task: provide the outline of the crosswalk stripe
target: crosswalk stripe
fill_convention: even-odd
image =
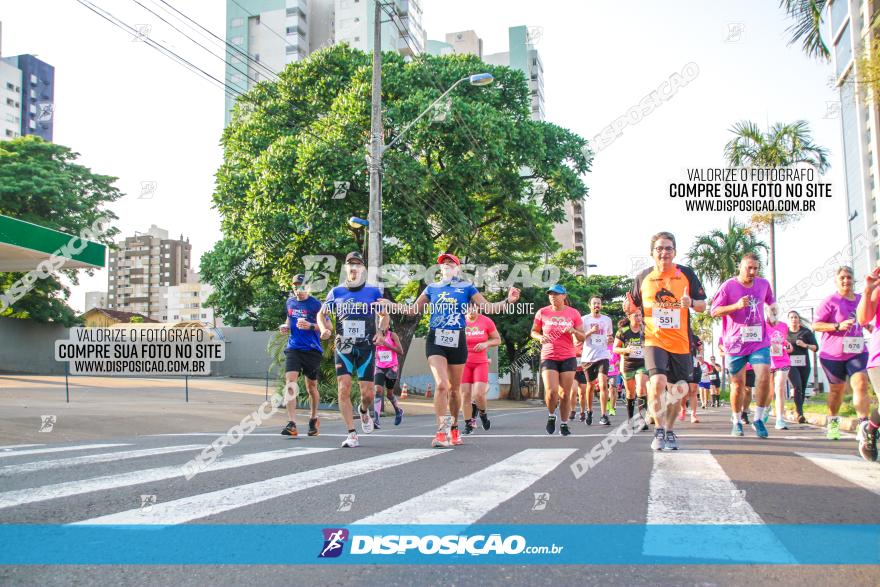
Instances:
[[[52,453],[94,449],[99,449],[126,446],[132,446],[129,444],[89,444],[84,445],[57,447],[13,451],[0,453],[0,458]]]
[[[768,528],[765,533],[755,532],[754,525],[764,526],[764,522],[745,499],[745,492],[738,490],[709,450],[689,450],[685,451],[655,451],[649,489],[646,532],[644,542],[644,554],[662,556],[668,553],[669,526],[702,524],[713,525],[743,525],[742,534],[734,528],[727,530],[711,548],[711,558],[742,560],[771,561],[790,560],[793,564],[796,560]],[[694,557],[705,558],[707,553],[695,548]],[[683,528],[682,540],[687,540],[687,529]]]
[[[92,478],[0,493],[0,509],[91,492],[112,489],[175,478],[184,476],[183,465],[174,465]],[[237,456],[224,460],[218,460],[205,468],[202,472],[211,472],[269,462],[279,459],[303,456],[333,450],[335,448],[291,448]]]
[[[874,493],[880,495],[880,467],[875,463],[871,463],[853,455],[846,455],[797,452],[799,456],[806,458],[818,466],[851,483]]]
[[[12,445],[0,446],[0,451],[4,452],[9,451],[20,448],[32,447],[39,446],[46,446],[43,444],[19,444],[17,445]]]
[[[502,503],[510,499],[536,482],[553,470],[574,453],[576,449],[526,449],[510,457],[474,473],[450,482],[430,491],[357,521],[356,524],[471,524]]]
[[[0,477],[51,469],[106,462],[182,452],[190,450],[202,449],[205,445],[179,445],[174,446],[127,451],[104,453],[59,459],[36,461],[28,463],[4,466],[0,467]]]
[[[408,449],[401,451],[287,475],[152,505],[149,511],[135,509],[82,521],[76,524],[153,524],[170,525],[183,523],[280,497],[322,485],[368,473],[381,474],[381,470],[442,454],[435,449]]]

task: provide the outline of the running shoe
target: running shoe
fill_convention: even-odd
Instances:
[[[766,424],[769,420],[770,415],[769,410],[765,410],[765,411],[762,418],[763,419],[763,423]]]
[[[807,421],[804,415],[802,414],[798,416],[798,423],[801,424],[805,424]]]
[[[445,430],[438,430],[435,435],[432,441],[432,448],[451,448],[452,446],[446,433]]]
[[[317,417],[309,420],[308,436],[319,436],[320,421]]]
[[[593,415],[592,411],[588,411],[586,415],[586,419],[585,421],[586,425],[591,425],[593,420]]]
[[[379,416],[378,412],[373,412],[372,418],[374,429],[381,429],[380,423]]]
[[[585,422],[586,420],[586,413],[584,412],[580,412],[579,419],[580,422]]]
[[[752,423],[752,427],[755,431],[758,437],[763,438],[767,438],[769,435],[763,420],[759,418]]]
[[[859,423],[857,431],[857,438],[859,442],[859,453],[864,460],[873,462],[877,460],[878,456],[877,443],[878,429],[871,427],[869,421],[866,420]]]
[[[569,420],[574,420],[576,416],[576,412],[575,410],[571,410],[569,416]]]
[[[546,429],[547,433],[551,435],[554,434],[556,426],[556,416],[551,414],[548,418],[546,425]]]
[[[682,409],[678,417],[679,421],[684,421],[686,417],[686,410],[684,409]]]
[[[397,407],[395,410],[395,416],[394,425],[396,426],[400,424],[403,418],[404,412],[402,408]]]
[[[670,450],[678,450],[677,439],[676,435],[673,431],[669,430],[670,431],[666,431],[665,444],[665,449]]]
[[[451,444],[456,446],[464,444],[463,443],[460,432],[458,428],[451,428]]]
[[[481,424],[484,430],[489,430],[491,425],[490,421],[486,412],[480,412],[479,415],[480,421],[481,419]]]
[[[649,426],[647,422],[645,420],[641,428],[641,431],[645,431],[649,430]]]
[[[731,434],[732,436],[736,436],[740,437],[744,436],[743,427],[742,422],[734,422],[732,427]]]
[[[281,434],[286,436],[297,437],[298,433],[295,423],[293,421],[289,421],[287,425],[282,429]]]
[[[826,438],[830,440],[839,440],[840,438],[839,421],[835,418],[829,420],[827,428]]]
[[[652,441],[651,448],[654,450],[663,450],[665,447],[666,437],[666,433],[664,429],[657,427],[655,431],[654,439]]]
[[[700,421],[698,417],[694,414],[695,415],[692,415],[690,420],[692,424],[693,423],[700,423]]]
[[[599,424],[608,426],[612,425],[607,415],[602,415],[599,421]]]
[[[742,419],[742,423],[746,424],[750,424],[749,413],[748,411],[743,411],[741,414]]]
[[[616,416],[616,410],[614,406],[614,404],[612,404],[608,410],[608,414],[611,416]]]
[[[373,419],[371,418],[369,412],[361,411],[359,406],[360,419],[363,433],[369,434],[373,431],[374,427]]]
[[[344,441],[342,442],[341,447],[345,448],[346,447],[353,448],[359,446],[359,441],[356,432],[350,432]]]
[[[560,424],[560,432],[562,436],[567,436],[571,434],[569,427],[567,422],[564,422]]]
[[[472,402],[471,405],[472,410],[471,414],[471,418],[475,418],[478,412],[478,407],[476,403],[477,402]]]
[[[787,430],[789,429],[784,419],[778,418],[776,419],[775,428],[777,430]]]
[[[468,435],[472,433],[475,427],[475,420],[471,419],[466,419],[465,422],[464,435]]]

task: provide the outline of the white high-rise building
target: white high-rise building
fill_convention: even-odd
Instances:
[[[84,311],[86,312],[93,308],[108,308],[108,296],[107,292],[101,291],[92,291],[90,292],[86,292],[85,297],[85,306]]]
[[[227,52],[225,83],[240,92],[245,92],[257,83],[271,78],[267,70],[277,74],[288,64],[300,60],[323,47],[344,41],[355,48],[367,51],[372,50],[374,2],[369,0],[227,0],[226,40],[234,47]],[[382,27],[382,48],[387,51],[397,50],[406,55],[421,52],[425,46],[425,34],[421,24],[422,15],[421,0],[395,0],[395,20],[386,17]],[[225,122],[229,123],[235,99],[227,94]]]
[[[22,71],[13,65],[0,59],[0,140],[7,140],[20,136],[21,124],[21,93]]]

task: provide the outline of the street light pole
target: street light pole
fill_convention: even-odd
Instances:
[[[381,18],[382,12],[380,0],[375,0],[374,5],[373,63],[372,80],[371,137],[369,212],[368,217],[369,224],[368,233],[368,269],[376,272],[382,264],[382,195],[381,176],[382,154],[384,146],[381,103],[382,75],[381,34]]]

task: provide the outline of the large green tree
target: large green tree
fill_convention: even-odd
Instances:
[[[76,162],[79,154],[64,146],[47,142],[38,137],[25,136],[0,143],[0,214],[37,224],[73,235],[79,235],[81,230],[92,227],[102,217],[100,241],[111,245],[118,230],[108,224],[117,217],[105,205],[116,200],[123,194],[113,185],[117,178],[94,173]],[[60,282],[56,274],[44,279],[38,279],[30,291],[0,314],[9,317],[30,319],[41,322],[54,321],[63,323],[68,326],[76,321],[76,313],[66,304],[71,291]],[[14,283],[23,277],[25,273],[0,273],[0,291],[5,291]],[[63,270],[59,271],[74,284],[78,284],[77,270]]]
[[[759,255],[768,249],[767,245],[754,235],[754,229],[738,222],[730,217],[726,231],[716,229],[697,237],[687,254],[687,261],[700,276],[705,285],[711,284],[719,285],[728,279],[737,275],[739,261],[745,253],[754,253]]]
[[[729,165],[734,166],[759,167],[787,167],[805,163],[813,166],[822,175],[829,169],[828,150],[813,142],[808,123],[802,120],[791,123],[776,123],[763,133],[755,122],[742,121],[735,124],[731,130],[735,136],[725,146],[724,154]],[[776,226],[790,224],[800,219],[801,214],[793,213],[761,213],[752,216],[752,223],[757,226],[767,228],[769,232],[769,278],[773,288],[776,292],[775,235]]]
[[[480,88],[462,84],[450,96],[449,114],[426,116],[384,154],[383,175],[384,262],[432,265],[439,251],[454,250],[468,263],[486,264],[522,262],[536,264],[559,248],[552,236],[552,225],[564,218],[566,201],[581,201],[588,193],[581,176],[589,170],[592,155],[583,138],[550,123],[530,120],[530,94],[522,72],[505,67],[487,65],[474,56],[421,57],[410,62],[395,52],[383,54],[383,105],[387,144],[454,82],[471,74],[487,71],[495,77],[495,85]],[[305,270],[304,256],[329,255],[340,261],[346,252],[360,247],[347,222],[349,216],[367,217],[369,184],[366,159],[370,122],[371,56],[339,44],[286,67],[277,82],[261,82],[238,100],[232,120],[223,135],[224,161],[217,173],[214,202],[222,217],[223,240],[202,258],[202,276],[217,289],[208,303],[217,308],[227,323],[267,328],[279,322],[291,276]],[[397,319],[396,326],[405,346],[411,338],[417,319]],[[389,292],[398,299],[414,297],[425,284],[419,281]],[[342,198],[335,181],[349,184]]]

